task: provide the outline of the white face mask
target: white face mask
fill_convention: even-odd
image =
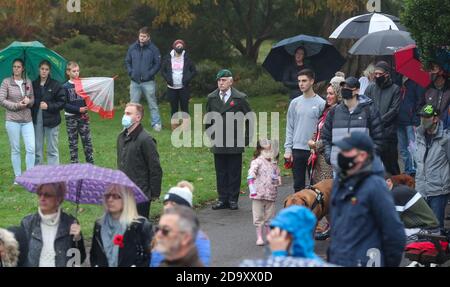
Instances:
[[[122,126],[127,129],[131,127],[133,124],[132,118],[130,116],[126,115],[124,115],[122,119]]]

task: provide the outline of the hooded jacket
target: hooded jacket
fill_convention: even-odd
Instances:
[[[416,169],[416,189],[425,197],[442,195],[450,193],[450,130],[444,130],[442,122],[440,122],[436,132],[429,146],[427,145],[424,133],[426,132],[421,125],[416,132],[416,150],[414,154],[417,166]]]
[[[293,205],[280,211],[276,217],[270,222],[270,227],[277,227],[288,232],[293,238],[291,254],[294,257],[299,257],[309,259],[315,259],[319,260],[319,258],[314,252],[314,242],[312,234],[317,221],[315,215],[308,209],[302,206]]]
[[[0,267],[16,267],[18,263],[20,251],[19,253],[19,244],[15,238],[14,234],[11,232],[5,229],[0,228],[0,241],[3,245],[5,250],[6,255],[4,257],[0,257]]]
[[[398,118],[400,106],[400,87],[393,83],[392,79],[388,79],[381,87],[374,83],[368,86],[365,92],[365,95],[373,100],[375,106],[379,110],[384,131],[383,136],[387,145],[390,142],[397,142],[397,134]]]
[[[349,267],[367,266],[370,251],[378,251],[380,255],[379,260],[381,267],[398,267],[402,259],[403,250],[406,242],[404,227],[395,208],[393,197],[384,180],[384,169],[378,156],[373,161],[365,165],[358,173],[351,176],[345,176],[341,173],[334,179],[331,201],[331,242],[328,252],[328,261],[333,264]]]

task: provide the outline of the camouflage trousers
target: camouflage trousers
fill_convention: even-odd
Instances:
[[[83,145],[86,162],[89,163],[94,164],[93,151],[92,141],[91,136],[89,124],[89,117],[86,113],[85,115],[65,116],[68,135],[70,158],[71,163],[78,163],[78,136],[79,134]]]

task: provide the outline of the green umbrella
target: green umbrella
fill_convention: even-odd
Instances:
[[[66,79],[65,74],[65,70],[67,62],[64,58],[55,52],[47,48],[41,43],[37,41],[29,42],[21,42],[15,41],[7,47],[0,51],[0,81],[12,75],[12,61],[17,58],[24,60],[26,68],[26,76],[33,81],[39,76],[39,65],[42,60],[46,60],[50,62],[52,66],[51,73],[51,77],[56,80],[64,83]]]

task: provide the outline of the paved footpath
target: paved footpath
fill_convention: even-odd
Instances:
[[[198,212],[202,230],[206,232],[211,239],[212,257],[211,266],[220,267],[229,267],[238,266],[243,259],[251,259],[264,258],[268,251],[267,247],[256,246],[256,233],[255,228],[252,222],[251,201],[247,195],[240,195],[239,204],[239,209],[235,211],[227,209],[223,210],[212,210],[210,206]],[[293,192],[292,185],[292,180],[289,178],[283,178],[285,184],[279,188],[279,192],[276,204],[277,208],[277,213],[282,207],[284,199],[287,195]],[[316,251],[319,256],[325,257],[327,246],[326,241],[316,241]]]
[[[198,211],[201,227],[208,235],[211,241],[212,257],[211,266],[216,267],[231,267],[238,266],[243,259],[256,259],[263,258],[270,253],[267,246],[261,247],[255,245],[256,237],[255,227],[252,222],[251,201],[247,195],[240,195],[239,204],[239,210],[234,211],[226,209],[214,211],[210,206]],[[277,208],[277,213],[282,207],[284,199],[287,195],[293,192],[291,178],[283,178],[283,186],[279,188],[279,192],[276,204]],[[328,246],[328,241],[316,241],[315,248],[317,254],[325,259]],[[401,262],[401,266],[405,266],[409,264],[409,260],[405,259]],[[450,228],[450,221],[446,221],[446,227]],[[450,211],[450,204],[447,209],[447,215]],[[450,260],[449,262],[443,266],[450,266]]]

